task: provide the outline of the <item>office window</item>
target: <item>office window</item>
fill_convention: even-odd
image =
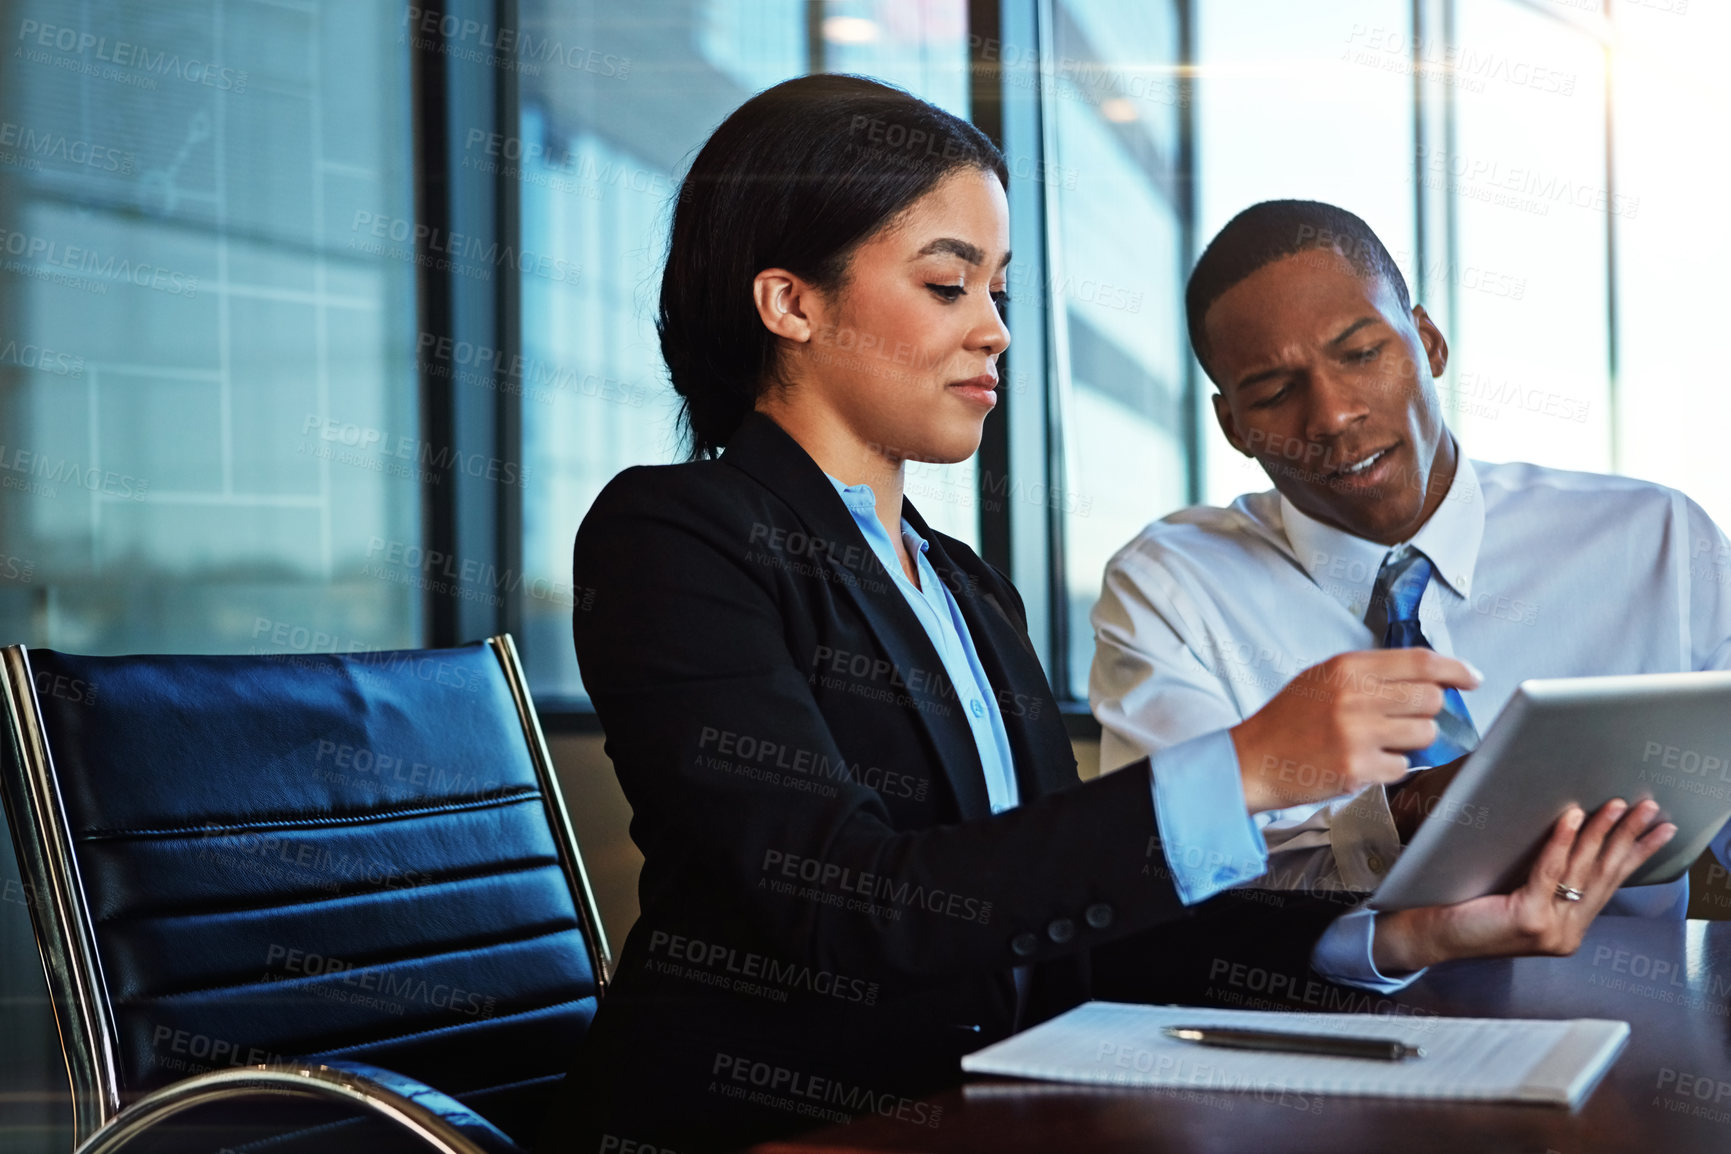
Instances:
[[[1508,0],[1457,6],[1457,140],[1447,160],[1446,183],[1459,224],[1454,290],[1459,312],[1448,336],[1453,349],[1449,419],[1468,455],[1487,460],[1528,460],[1554,467],[1607,471],[1612,469],[1609,395],[1607,214],[1623,215],[1639,203],[1606,188],[1604,53],[1598,41],[1559,18]]]
[[[1720,370],[1725,318],[1731,315],[1731,234],[1716,222],[1725,189],[1731,188],[1731,151],[1706,143],[1699,118],[1687,110],[1731,108],[1731,77],[1722,66],[1723,47],[1731,41],[1731,8],[1724,5],[1623,5],[1616,6],[1614,88],[1616,189],[1623,212],[1616,217],[1619,339],[1618,466],[1622,471],[1684,489],[1724,527],[1731,527],[1731,472],[1726,469],[1725,437],[1731,426],[1731,395]],[[1731,558],[1698,558],[1695,572],[1731,582]]]
[[[1355,212],[1379,235],[1420,297],[1416,267],[1411,4],[1406,0],[1345,0],[1323,6],[1295,5],[1277,0],[1198,0],[1197,160],[1199,193],[1197,253],[1234,214],[1261,200],[1291,198],[1322,200]],[[1272,484],[1259,466],[1232,450],[1218,430],[1208,399],[1214,387],[1205,381],[1200,390],[1204,472],[1203,501],[1223,506],[1242,493],[1267,490]]]
[[[1069,693],[1085,698],[1094,645],[1088,614],[1098,597],[1102,572],[1109,557],[1151,520],[1185,504],[1188,442],[1181,304],[1184,216],[1178,164],[1181,145],[1179,5],[1171,2],[1062,0],[1055,4],[1053,84],[1045,112],[1055,122],[1043,178],[1058,207],[1050,299],[1065,332],[1060,410],[1063,416],[1063,483],[1049,492],[1038,486],[1017,488],[1018,497],[1055,503],[1063,514]]]
[[[1607,214],[1627,215],[1636,201],[1607,187],[1603,48],[1577,16],[1511,0],[1418,6],[1429,17],[1415,30],[1412,5],[1395,0],[1356,0],[1319,14],[1255,0],[1203,0],[1198,4],[1200,73],[1198,88],[1199,246],[1237,210],[1261,198],[1294,195],[1331,201],[1358,213],[1377,231],[1451,344],[1451,365],[1438,387],[1452,426],[1471,455],[1589,469],[1613,468],[1609,380]],[[1215,504],[1269,484],[1257,468],[1205,434],[1206,500]],[[1429,250],[1417,244],[1419,204],[1428,201]],[[1431,126],[1427,140],[1414,139],[1415,118]]]
[[[913,5],[893,2],[808,4],[791,0],[764,4],[647,2],[625,7],[524,0],[520,15],[525,32],[589,48],[582,67],[551,66],[521,73],[518,157],[523,248],[570,260],[583,271],[572,284],[526,275],[522,281],[523,458],[536,483],[524,492],[524,569],[529,582],[569,588],[572,539],[588,507],[608,479],[628,465],[682,460],[685,448],[676,429],[677,397],[667,381],[653,327],[673,193],[691,156],[722,118],[760,89],[818,68],[873,74],[965,116],[967,49],[963,0]],[[580,699],[581,685],[570,640],[570,597],[523,600],[523,653],[534,690],[549,699]],[[934,527],[972,541],[978,536],[972,461],[954,467],[909,463],[907,493]]]
[[[309,651],[418,644],[420,591],[376,575],[390,552],[418,548],[419,460],[413,369],[413,265],[397,241],[412,222],[407,68],[393,6],[316,0],[287,4],[169,0],[29,0],[4,6],[9,49],[0,63],[0,461],[0,639],[85,651]]]
[[[908,464],[908,494],[935,526],[978,546],[983,517],[1004,550],[1006,514],[979,499],[1001,491],[1056,532],[1063,570],[1026,583],[1060,696],[1081,697],[1093,646],[1087,619],[1107,556],[1149,522],[1195,499],[1221,504],[1270,482],[1222,442],[1186,346],[1180,297],[1189,259],[1235,211],[1265,197],[1317,197],[1353,209],[1381,234],[1454,348],[1442,397],[1469,453],[1630,472],[1681,485],[1726,520],[1731,510],[1714,437],[1725,399],[1702,370],[1724,297],[1717,234],[1694,226],[1721,174],[1675,108],[1716,106],[1715,72],[1664,65],[1711,42],[1712,13],[1623,4],[1606,17],[1557,0],[1346,0],[1309,8],[1273,0],[1050,0],[1045,42],[997,46],[1022,94],[1040,68],[1044,145],[1018,154],[1015,178],[1047,197],[1045,248],[1020,244],[1011,292],[1054,302],[1052,380],[1032,332],[1005,388],[1043,402],[1045,456],[982,482],[976,464]],[[20,0],[4,7],[15,47],[0,70],[0,618],[6,637],[82,650],[308,650],[453,642],[477,623],[440,624],[422,527],[467,517],[459,548],[473,550],[476,513],[438,475],[453,450],[426,443],[414,350],[439,335],[418,324],[413,232],[410,30],[402,7],[317,0]],[[763,86],[815,69],[868,73],[970,115],[966,0],[650,0],[627,8],[584,0],[519,0],[517,28],[552,50],[517,54],[502,115],[455,109],[452,165],[488,174],[520,209],[515,246],[579,271],[560,280],[526,270],[520,281],[521,427],[459,431],[524,467],[519,635],[536,689],[549,703],[582,701],[569,635],[571,538],[597,492],[620,468],[684,455],[652,325],[673,191],[692,153],[722,117]],[[1618,186],[1607,175],[1607,103],[1616,95]],[[487,313],[487,281],[468,278],[463,307]],[[1004,7],[1007,28],[1035,24],[1032,0]],[[1622,87],[1606,91],[1607,50]]]

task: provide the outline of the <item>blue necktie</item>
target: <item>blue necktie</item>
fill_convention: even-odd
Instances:
[[[1374,630],[1377,617],[1385,620],[1383,648],[1433,648],[1421,632],[1417,609],[1434,570],[1430,562],[1421,552],[1406,544],[1390,551],[1380,569],[1372,595],[1367,622]],[[1445,686],[1443,708],[1436,716],[1438,736],[1428,748],[1408,753],[1409,765],[1443,765],[1472,751],[1479,742],[1479,735],[1459,691]]]

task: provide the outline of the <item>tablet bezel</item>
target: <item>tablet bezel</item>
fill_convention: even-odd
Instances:
[[[1628,886],[1664,884],[1684,875],[1731,815],[1731,671],[1531,680],[1522,683],[1368,902],[1373,909],[1390,910],[1454,903],[1519,887],[1557,817],[1572,803],[1591,811],[1616,796],[1635,802],[1650,795],[1661,802],[1660,820],[1677,822],[1679,833],[1629,880]],[[1689,774],[1666,762],[1688,761],[1670,750],[1693,754],[1698,768],[1712,758],[1719,763]],[[1630,757],[1634,743],[1646,757]]]

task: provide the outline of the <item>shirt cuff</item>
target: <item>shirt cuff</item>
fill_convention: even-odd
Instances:
[[[1731,822],[1727,822],[1708,844],[1717,861],[1731,869]]]
[[[1375,966],[1373,951],[1375,912],[1368,908],[1359,908],[1339,917],[1326,930],[1313,949],[1311,957],[1312,970],[1334,983],[1390,995],[1404,988],[1427,971],[1423,969],[1392,979]]]
[[[1178,898],[1187,905],[1197,904],[1231,887],[1263,875],[1267,867],[1267,852],[1261,835],[1247,810],[1236,750],[1228,730],[1224,729],[1158,751],[1150,761],[1151,790],[1163,850]]]
[[[1625,886],[1617,890],[1608,903],[1601,909],[1601,915],[1646,917],[1682,920],[1686,917],[1690,891],[1688,874],[1671,882],[1639,886]]]
[[[1358,794],[1331,805],[1329,832],[1335,863],[1343,888],[1367,893],[1375,891],[1400,855],[1402,848],[1383,785],[1370,785]]]

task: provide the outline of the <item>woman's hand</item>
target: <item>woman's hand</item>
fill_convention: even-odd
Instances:
[[[1675,835],[1677,826],[1668,822],[1649,827],[1658,813],[1658,804],[1646,799],[1631,809],[1621,798],[1606,803],[1583,825],[1584,812],[1576,805],[1561,815],[1522,888],[1505,895],[1491,895],[1456,904],[1385,913],[1377,917],[1373,954],[1378,969],[1387,974],[1406,973],[1441,961],[1473,957],[1533,955],[1567,956],[1577,950],[1588,926],[1627,878]],[[1560,884],[1581,892],[1580,901],[1569,901],[1558,895]]]
[[[1254,813],[1355,793],[1368,785],[1398,781],[1409,771],[1405,751],[1425,748],[1436,739],[1435,717],[1444,704],[1443,686],[1475,689],[1481,680],[1467,664],[1422,648],[1344,653],[1300,673],[1259,711],[1232,729],[1248,809]]]

